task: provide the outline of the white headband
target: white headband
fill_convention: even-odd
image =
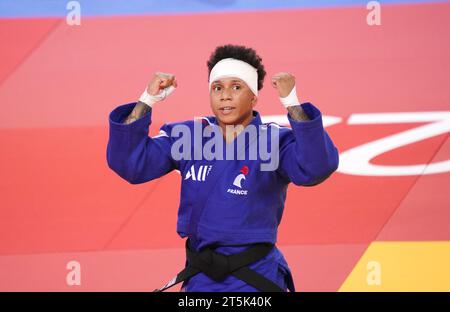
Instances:
[[[252,91],[256,95],[258,95],[258,78],[257,69],[252,66],[246,62],[239,60],[231,58],[226,58],[216,63],[210,73],[209,80],[209,90],[211,90],[211,86],[213,82],[221,78],[231,77],[235,77],[240,79],[244,81]]]

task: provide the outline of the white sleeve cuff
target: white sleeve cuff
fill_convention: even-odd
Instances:
[[[147,87],[144,91],[139,99],[139,101],[144,103],[151,107],[157,102],[162,101],[176,89],[175,87],[171,85],[172,86],[167,87],[162,90],[156,95],[150,95],[147,91]]]
[[[297,96],[296,90],[296,86],[294,84],[294,86],[290,93],[287,97],[279,97],[279,98],[281,102],[286,108],[292,106],[299,105],[300,103]]]

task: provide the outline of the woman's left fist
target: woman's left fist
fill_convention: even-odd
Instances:
[[[278,90],[279,97],[283,98],[288,96],[294,87],[295,85],[295,78],[292,74],[285,72],[279,72],[272,77],[271,82],[272,86]]]

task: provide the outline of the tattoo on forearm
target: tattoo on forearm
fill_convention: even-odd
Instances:
[[[131,123],[140,118],[144,115],[151,110],[151,107],[144,103],[139,101],[137,103],[132,111],[129,116],[125,119],[123,123],[126,124],[127,124]]]
[[[302,105],[296,105],[294,106],[289,106],[287,109],[291,118],[297,121],[305,121],[310,120],[308,116],[304,111],[301,106]]]

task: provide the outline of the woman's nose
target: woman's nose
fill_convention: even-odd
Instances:
[[[221,95],[221,100],[231,99],[231,90],[225,89],[224,89]]]

